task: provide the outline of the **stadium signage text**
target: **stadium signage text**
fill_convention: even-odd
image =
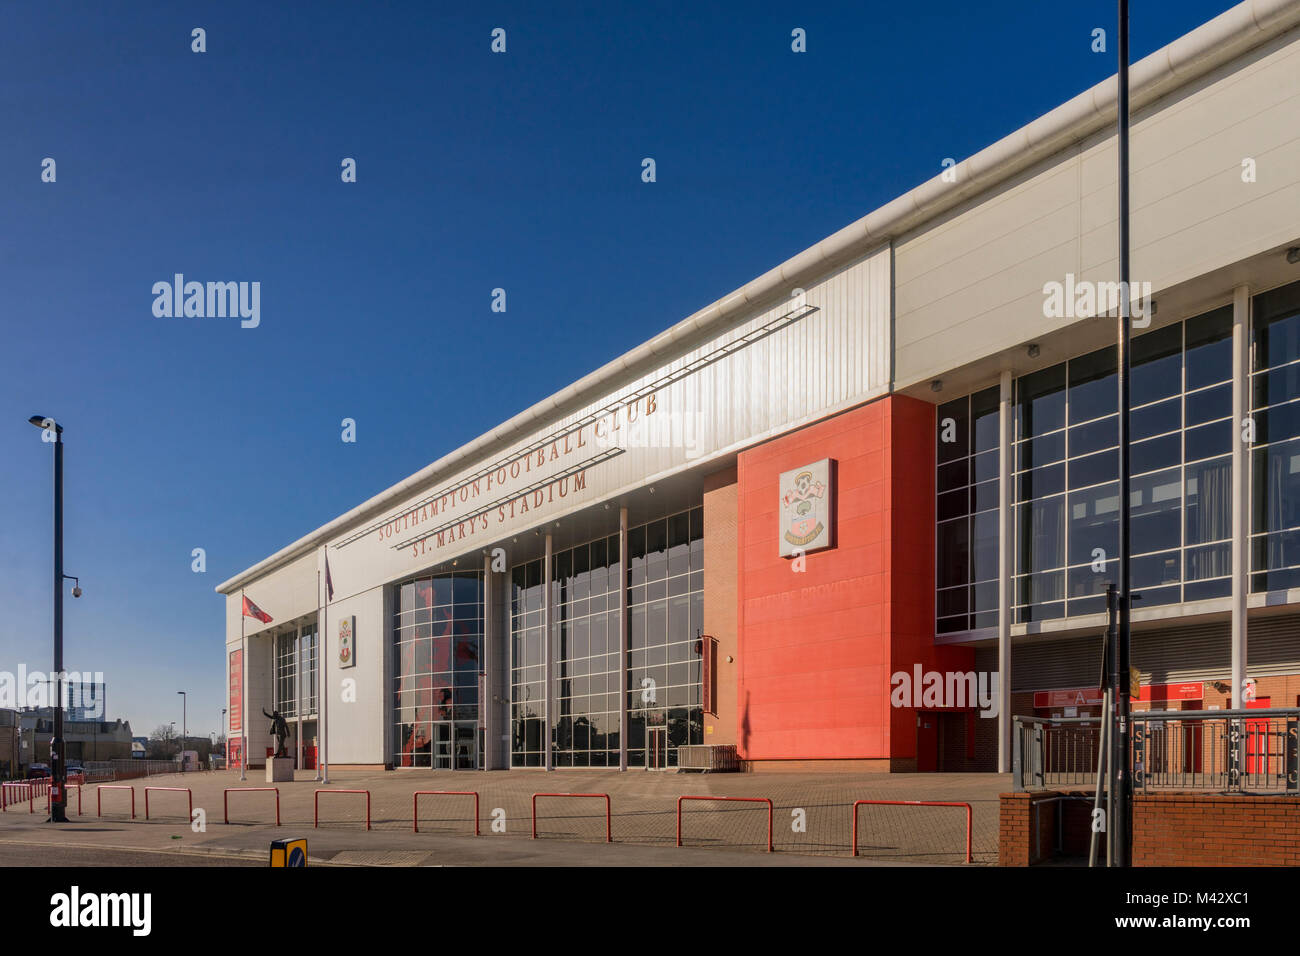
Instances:
[[[619,433],[654,415],[659,407],[657,392],[620,404],[616,409],[543,442],[443,491],[380,526],[373,534],[391,546],[430,523],[437,521],[439,526],[403,546],[415,558],[530,513],[587,489],[588,464],[605,449],[620,447]]]

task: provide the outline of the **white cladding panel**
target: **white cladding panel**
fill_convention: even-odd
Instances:
[[[1114,129],[1107,129],[896,243],[896,388],[902,388],[941,376],[972,361],[1021,345],[1077,321],[1043,317],[1044,283],[1065,281],[1066,273],[1101,283],[1117,279],[1117,159]],[[1293,31],[1134,115],[1131,136],[1132,280],[1151,283],[1153,293],[1291,241],[1300,235],[1300,31]],[[1243,159],[1255,160],[1256,182],[1243,182]]]
[[[302,556],[250,583],[244,590],[247,597],[273,619],[269,625],[250,617],[243,622],[244,634],[249,636],[270,630],[306,614],[314,614],[317,607],[317,573],[318,561],[315,552]],[[226,642],[229,648],[239,647],[241,631],[240,615],[242,595],[237,591],[226,597]]]
[[[808,287],[802,296],[778,303],[668,364],[630,382],[503,451],[441,481],[383,516],[330,542],[329,559],[336,601],[458,556],[679,471],[881,395],[888,390],[890,335],[890,250],[885,247]]]
[[[391,687],[385,676],[385,655],[386,651],[383,588],[377,587],[355,596],[330,604],[323,649],[328,656],[326,684],[328,691],[326,722],[329,734],[327,756],[330,764],[381,764],[385,762],[384,746],[385,734],[384,720],[385,704],[391,697]],[[355,617],[356,665],[349,668],[340,668],[338,661],[338,624],[346,617]]]

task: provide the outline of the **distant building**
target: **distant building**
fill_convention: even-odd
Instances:
[[[0,709],[0,777],[6,778],[16,776],[16,769],[20,763],[19,759],[20,745],[18,723],[18,711],[10,709]]]
[[[133,738],[129,721],[64,720],[65,759],[87,761],[126,759],[131,758]],[[50,744],[53,738],[53,711],[49,708],[37,708],[18,713],[19,765],[24,767],[34,762],[49,763]]]
[[[106,702],[106,684],[102,682],[70,682],[66,687],[67,696],[65,712],[65,719],[80,721],[103,721],[107,715]]]

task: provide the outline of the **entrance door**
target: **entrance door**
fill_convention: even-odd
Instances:
[[[972,724],[973,711],[960,712],[949,712],[933,715],[938,722],[937,769],[942,772],[951,772],[965,770],[968,746],[966,733]]]
[[[1188,775],[1196,775],[1202,771],[1203,729],[1201,720],[1186,719],[1181,721],[1183,737],[1183,750],[1181,771]],[[1185,711],[1201,710],[1201,701],[1183,701],[1181,709]]]
[[[478,770],[478,727],[476,722],[456,722],[455,727],[455,770]]]
[[[1270,723],[1268,719],[1247,720],[1245,724],[1247,763],[1246,771],[1248,775],[1267,775],[1270,769],[1271,739],[1269,735]],[[1246,709],[1268,709],[1271,705],[1271,698],[1258,698],[1245,703]]]
[[[917,736],[916,740],[917,770],[921,772],[933,772],[937,770],[938,756],[938,715],[934,713],[917,711]]]
[[[432,768],[437,769],[452,769],[451,744],[451,724],[446,722],[437,722],[432,725],[433,732],[432,749]]]
[[[651,770],[664,770],[667,766],[667,727],[647,727],[646,769]]]

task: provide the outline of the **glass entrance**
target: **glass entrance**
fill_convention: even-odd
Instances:
[[[456,722],[455,727],[455,769],[462,770],[478,770],[478,726],[476,722]]]
[[[646,770],[662,770],[667,768],[667,728],[662,726],[656,727],[647,727],[646,732],[647,747],[646,752]]]
[[[416,578],[396,586],[393,632],[395,662],[393,712],[395,749],[393,766],[444,769],[476,769],[480,749],[475,740],[480,714],[479,686],[482,664],[480,651],[483,632],[482,583],[481,573],[455,573]],[[462,723],[474,729],[468,742],[462,741]]]
[[[436,769],[448,769],[452,768],[451,755],[451,724],[443,721],[432,724],[433,735],[432,750],[432,766]]]

